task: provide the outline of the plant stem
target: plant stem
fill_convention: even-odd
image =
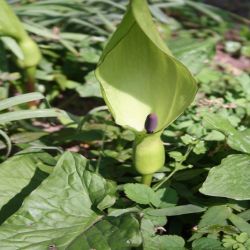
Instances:
[[[35,84],[36,80],[35,76],[36,72],[36,68],[34,67],[29,67],[25,69],[26,81],[26,85],[27,83],[26,88],[27,92],[34,92],[35,90]]]
[[[26,85],[26,90],[28,93],[33,92],[35,92],[36,88],[35,84],[36,82],[36,77],[35,79],[36,71],[36,67],[30,67],[25,69]],[[27,104],[31,107],[37,106],[38,101],[32,101]]]
[[[166,182],[179,170],[177,169],[176,169],[169,174],[169,175],[164,178],[152,188],[154,189],[152,190],[156,191],[158,189]]]
[[[164,178],[153,187],[154,192],[155,191],[157,190],[166,182],[177,172],[181,170],[183,170],[183,168],[175,168],[169,175]],[[180,165],[182,165],[182,164],[187,158],[193,149],[194,147],[193,145],[189,145],[189,146],[182,160],[182,161],[179,162]]]
[[[153,175],[152,174],[148,174],[146,175],[142,175],[142,184],[144,184],[150,186],[151,184]]]
[[[104,150],[104,145],[106,137],[107,125],[108,124],[106,124],[104,129],[102,138],[102,142],[100,150],[100,152],[97,162],[95,172],[98,173],[99,173],[100,166],[102,157],[102,154]]]

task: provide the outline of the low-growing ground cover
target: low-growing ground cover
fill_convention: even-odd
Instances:
[[[175,56],[193,73],[198,85],[198,92],[194,101],[179,118],[162,132],[165,154],[165,165],[154,174],[150,187],[141,183],[141,177],[133,166],[133,143],[136,137],[133,131],[117,125],[105,105],[94,71],[108,39],[120,22],[127,5],[127,1],[44,1],[11,1],[11,6],[22,21],[31,38],[37,42],[42,55],[36,74],[36,93],[21,95],[27,92],[27,76],[24,69],[17,66],[16,59],[22,60],[22,52],[16,41],[7,37],[1,37],[0,90],[1,158],[0,173],[0,249],[170,249],[218,250],[223,249],[250,249],[250,155],[250,53],[250,41],[249,20],[199,2],[187,1],[150,1],[149,6],[161,37]]]

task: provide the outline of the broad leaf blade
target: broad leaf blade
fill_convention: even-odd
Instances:
[[[112,217],[107,217],[97,209],[98,205],[108,195],[113,196],[115,190],[113,184],[104,180],[101,176],[86,170],[87,160],[79,155],[69,153],[65,153],[60,159],[53,172],[25,201],[21,209],[13,216],[8,219],[0,228],[0,236],[1,246],[5,249],[11,248],[22,249],[46,249],[50,246],[54,246],[59,249],[70,249],[74,250],[79,249],[103,249],[103,246],[108,246],[108,249],[129,249],[140,244],[139,224],[131,215],[126,215],[112,219]],[[99,233],[105,231],[105,227],[111,230],[104,233]],[[120,229],[118,232],[117,227]]]
[[[238,155],[231,155],[224,159],[222,161],[220,165],[212,168],[209,172],[208,176],[202,187],[200,188],[200,192],[207,195],[214,196],[225,197],[238,200],[250,200],[250,156],[242,154]]]
[[[38,168],[40,162],[37,156],[40,154],[23,154],[25,155],[20,155],[12,157],[0,165],[0,180],[1,178],[0,187],[0,209],[10,200],[17,194],[25,187],[29,184],[31,180],[34,176],[37,168]]]

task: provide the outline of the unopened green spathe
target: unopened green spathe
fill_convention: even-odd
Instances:
[[[138,137],[134,144],[133,157],[134,164],[136,168],[136,169],[140,174],[145,175],[150,175],[154,173],[160,169],[164,165],[165,159],[165,153],[164,146],[161,140],[160,135],[159,133],[155,133],[157,134],[148,135],[142,138]]]
[[[16,41],[20,47],[23,53],[23,60],[18,61],[19,65],[23,68],[27,68],[36,66],[39,62],[41,58],[41,54],[39,49],[36,43],[32,40],[24,29],[23,25],[13,11],[9,6],[4,0],[0,0],[0,36],[7,36],[12,38],[16,40]]]
[[[117,124],[133,129],[138,136],[144,139],[136,140],[134,148],[134,160],[137,170],[143,175],[149,173],[146,161],[137,158],[144,154],[138,152],[138,147],[147,148],[142,140],[148,141],[148,137],[154,138],[156,144],[158,145],[160,140],[160,136],[154,136],[154,133],[160,133],[181,114],[190,104],[193,100],[197,90],[196,82],[187,68],[175,58],[162,40],[153,22],[146,0],[131,0],[129,4],[128,9],[121,23],[107,44],[100,59],[96,72],[96,76],[100,83],[103,96],[105,101]],[[152,113],[156,114],[158,119],[158,124],[155,130],[153,134],[148,135],[144,128],[146,117]],[[156,166],[160,165],[163,166],[164,152],[162,144],[155,154],[155,160],[151,150],[152,159],[150,163],[151,165],[154,161]],[[145,162],[145,167],[137,166],[138,162]],[[160,167],[155,168],[151,166],[156,171]]]

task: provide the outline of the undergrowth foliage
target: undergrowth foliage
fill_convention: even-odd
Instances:
[[[126,9],[127,1],[77,1],[57,0],[27,1],[8,1],[31,38],[38,44],[42,57],[36,72],[36,93],[25,93],[25,75],[15,62],[22,54],[17,42],[8,37],[0,37],[0,180],[0,249],[87,249],[113,249],[179,250],[190,249],[199,250],[250,249],[250,117],[250,43],[249,20],[205,4],[201,1],[149,1],[149,7],[161,37],[172,52],[193,74],[198,84],[199,89],[194,101],[184,113],[162,133],[166,161],[164,166],[153,175],[151,187],[140,183],[141,178],[134,168],[132,147],[136,136],[132,130],[116,125],[103,101],[98,83],[94,75],[95,68],[109,37],[119,24]]]

